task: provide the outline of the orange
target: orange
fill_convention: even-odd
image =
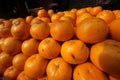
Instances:
[[[79,15],[76,19],[76,25],[77,25],[82,21],[87,18],[89,18],[93,17],[90,13],[86,12],[85,13],[81,13],[81,15]]]
[[[111,75],[111,76],[120,77],[120,42],[114,40],[108,39],[102,42],[100,42],[98,43],[93,45],[90,50],[90,59],[93,63],[94,64],[101,70]]]
[[[1,52],[0,55],[0,76],[2,76],[4,72],[8,67],[12,65],[12,56],[11,56],[8,54],[4,52]]]
[[[32,55],[37,53],[38,51],[38,49],[39,41],[35,39],[31,38],[27,40],[25,40],[22,44],[21,49],[24,55],[28,57]]]
[[[115,18],[115,14],[110,10],[103,10],[97,14],[96,17],[99,18],[103,19],[107,24],[111,23]]]
[[[69,11],[68,11],[64,12],[65,17],[66,16],[68,16],[71,17],[74,21],[76,18],[76,14]]]
[[[73,8],[69,11],[71,12],[75,14],[76,14],[77,10],[76,8]]]
[[[89,56],[89,49],[86,45],[85,43],[80,40],[68,40],[70,41],[66,41],[62,44],[61,49],[61,55],[63,59],[67,62],[71,64],[78,64],[86,62]]]
[[[41,56],[47,59],[51,59],[57,57],[59,55],[61,47],[59,42],[58,42],[52,38],[48,37],[50,38],[43,39],[40,43],[38,47],[38,51]]]
[[[93,7],[90,11],[90,15],[91,14],[95,16],[100,12],[103,10],[101,6],[97,6]]]
[[[86,8],[80,8],[82,9],[78,9],[76,13],[77,16],[81,15],[83,13],[87,12]]]
[[[92,17],[90,18],[84,19],[82,22],[77,25],[76,30],[76,34],[78,38],[79,39],[86,43],[92,44],[95,43],[100,42],[106,39],[108,35],[109,32],[107,24],[101,19],[100,18]]]
[[[72,38],[74,34],[74,28],[73,24],[69,22],[64,20],[61,20],[53,24],[50,28],[50,33],[53,39],[57,40],[58,41],[66,41]]]
[[[3,43],[1,47],[2,51],[3,51],[11,55],[15,55],[20,52],[21,52],[21,49],[22,41],[16,39],[12,37],[8,37],[4,39],[6,40],[3,41]]]
[[[14,67],[18,70],[23,71],[24,70],[24,66],[25,62],[26,61],[28,57],[27,58],[24,54],[23,56],[23,53],[20,53],[16,55],[13,57],[12,63]]]
[[[50,18],[51,18],[54,13],[54,10],[50,9],[47,11]]]
[[[73,79],[76,80],[108,80],[106,75],[101,71],[97,68],[96,67],[96,66],[89,62],[85,62],[87,63],[80,64],[75,67],[73,73]]]
[[[40,9],[39,11],[38,9],[37,16],[41,18],[42,17],[48,17],[48,15],[47,10],[43,9]]]
[[[48,24],[45,22],[39,22],[41,23],[36,23],[31,26],[30,31],[31,36],[35,39],[40,40],[41,40],[49,36],[50,32],[50,28]]]
[[[93,7],[86,7],[87,12],[90,13],[90,11],[91,11]]]
[[[42,58],[39,54],[35,54],[33,55],[27,59],[26,63],[25,61],[24,69],[25,75],[29,77],[35,79],[39,79],[37,78],[43,77],[43,76],[45,73],[46,68],[48,61],[49,60]]]
[[[58,19],[62,18],[60,17],[64,15],[58,14],[53,14],[51,18],[51,22],[54,23],[58,21],[60,20]]]
[[[56,57],[58,58],[55,58],[51,60],[50,61],[47,66],[46,72],[47,74],[47,79],[50,80],[71,80],[72,78],[72,66],[64,61],[61,57]]]
[[[5,38],[0,38],[0,52],[2,52],[2,48],[1,48]]]
[[[12,66],[11,66],[9,67],[5,70],[3,77],[6,79],[4,80],[16,80],[17,77],[21,71],[18,70]]]
[[[120,41],[120,26],[119,28],[120,23],[120,19],[115,19],[117,20],[113,20],[110,24],[109,26],[110,34],[111,38],[115,40]]]
[[[14,19],[12,22],[11,33],[14,38],[20,40],[24,40],[29,38],[30,36],[30,31],[29,33],[30,29],[30,24],[29,24],[22,18],[16,18],[18,19]]]
[[[35,16],[29,15],[31,16],[26,16],[25,20],[29,25],[31,22],[34,17]]]

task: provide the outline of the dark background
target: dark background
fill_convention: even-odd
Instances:
[[[79,8],[77,9],[85,7],[94,6],[100,5],[101,6],[105,9],[109,9],[112,10],[116,9],[120,9],[120,0],[1,0],[0,3],[0,18],[7,18],[5,19],[20,17],[27,17],[25,16],[30,15],[32,14],[32,10],[41,8],[41,7],[47,9],[45,10],[52,9],[57,12],[57,11],[61,11],[68,10],[74,8]],[[109,2],[106,1],[111,1]]]

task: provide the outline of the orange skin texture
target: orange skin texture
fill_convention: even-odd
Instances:
[[[49,37],[47,38],[42,40],[39,45],[38,47],[38,51],[41,56],[47,59],[52,59],[56,57],[60,54],[60,50],[61,48],[60,43],[53,39],[54,38]]]
[[[101,71],[97,68],[96,67],[95,65],[89,62],[85,62],[87,63],[80,64],[75,67],[73,74],[73,79],[76,80],[108,80],[106,75]],[[99,78],[98,79],[98,77],[99,77]]]
[[[72,76],[72,66],[64,61],[61,57],[57,57],[57,58],[52,59],[48,64],[46,69],[47,77],[48,80],[71,80]]]
[[[89,56],[89,49],[86,45],[85,43],[80,40],[71,40],[64,42],[61,47],[61,55],[63,59],[67,62],[71,64],[78,64],[86,62]]]

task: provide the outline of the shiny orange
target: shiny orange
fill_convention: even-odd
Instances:
[[[25,21],[26,19],[26,22],[30,24],[32,20],[34,17],[35,16],[29,15],[31,16],[26,16]]]
[[[72,38],[74,34],[74,28],[73,24],[69,22],[64,20],[61,20],[53,24],[50,28],[50,33],[53,39],[57,40],[58,41],[66,41]]]
[[[6,79],[4,80],[16,80],[17,77],[21,71],[18,70],[12,66],[11,66],[9,67],[5,70],[3,77]]]
[[[39,41],[35,39],[31,38],[27,40],[25,40],[22,44],[21,49],[23,54],[28,57],[34,55],[32,54],[36,54],[38,51],[38,49]]]
[[[27,59],[26,63],[25,61],[24,70],[25,74],[29,77],[35,79],[39,79],[37,78],[43,77],[43,76],[45,73],[46,68],[48,61],[49,60],[42,58],[39,54],[35,54],[33,55]]]
[[[115,18],[115,14],[110,10],[103,10],[97,14],[96,17],[99,18],[103,19],[107,24],[111,23]]]
[[[47,66],[46,72],[47,74],[47,79],[50,80],[71,80],[72,78],[72,66],[66,62],[60,57],[56,57],[58,58],[55,58],[51,60],[50,61]]]
[[[80,64],[75,67],[73,73],[73,79],[76,80],[108,80],[107,76],[101,71],[97,68],[96,67],[95,65],[89,62],[85,62],[87,63]]]
[[[45,22],[41,22],[39,23],[33,24],[30,29],[30,33],[33,38],[39,40],[41,40],[49,36],[50,34],[50,29],[49,25]]]
[[[14,19],[12,22],[11,33],[14,38],[20,40],[24,40],[29,38],[30,36],[30,31],[29,33],[30,29],[30,24],[26,23],[26,21],[22,18],[16,18],[18,19]]]
[[[79,39],[85,42],[86,43],[92,44],[95,43],[100,42],[106,39],[108,35],[109,32],[108,27],[104,20],[100,19],[101,18],[92,17],[90,18],[84,19],[81,23],[77,25],[76,30],[76,34],[78,38]]]
[[[120,77],[120,42],[110,39],[108,39],[106,40],[101,42],[93,45],[91,48],[90,53],[90,59],[95,66],[96,64],[96,67],[105,72],[108,74],[110,74],[112,76],[116,77]]]
[[[61,47],[61,55],[63,59],[67,62],[71,64],[80,64],[86,62],[89,56],[89,49],[86,45],[85,43],[80,40],[71,40],[64,42]]]
[[[4,52],[1,52],[0,55],[0,76],[2,76],[4,72],[8,67],[12,65],[12,56],[11,56],[8,54]]]
[[[48,17],[48,15],[47,10],[43,9],[40,9],[39,11],[38,9],[37,16],[41,18],[42,17]]]
[[[3,41],[3,43],[1,47],[2,51],[3,51],[11,55],[15,55],[20,52],[21,52],[21,49],[22,41],[16,39],[12,37],[8,37],[4,39],[6,40]]]
[[[14,67],[18,70],[23,71],[24,70],[24,66],[25,62],[26,61],[28,57],[27,58],[24,54],[23,56],[23,53],[20,53],[16,55],[13,57],[12,63]]]
[[[48,37],[50,38],[46,38],[41,41],[38,47],[38,51],[41,57],[42,56],[44,58],[48,59],[52,59],[56,57],[60,54],[60,50],[61,48],[60,43],[53,39],[54,38]]]

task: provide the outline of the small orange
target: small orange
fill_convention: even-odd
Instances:
[[[87,12],[90,13],[90,11],[91,11],[93,7],[86,7]]]
[[[86,12],[85,13],[81,13],[81,15],[79,15],[76,19],[76,25],[77,25],[82,21],[87,18],[89,18],[93,17],[90,13]]]
[[[47,66],[48,60],[43,58],[38,54],[35,54],[33,55],[27,59],[26,63],[25,61],[24,69],[25,75],[27,75],[29,77],[35,79],[39,79],[37,78],[44,77],[42,76],[46,73],[45,72]]]
[[[28,16],[25,18],[26,22],[30,24],[32,20],[32,19],[35,17],[31,15],[29,16]]]
[[[12,56],[4,52],[1,52],[0,55],[0,76],[2,76],[4,72],[8,67],[12,65]]]
[[[87,63],[80,64],[75,67],[73,73],[73,80],[108,80],[106,75],[101,71],[93,64],[89,62],[85,62]]]
[[[51,18],[54,13],[54,10],[50,9],[47,11],[50,18]]]
[[[37,53],[38,51],[38,49],[39,41],[35,39],[31,38],[27,40],[25,40],[22,44],[21,49],[23,54],[28,57],[32,55]]]
[[[32,37],[33,38],[39,40],[41,40],[49,36],[50,34],[50,29],[49,25],[45,22],[41,22],[39,23],[33,24],[30,29],[30,33]]]
[[[76,14],[77,10],[76,8],[73,8],[69,11],[71,12],[75,14]]]
[[[72,78],[72,66],[63,60],[61,57],[56,57],[58,58],[51,59],[47,66],[46,71],[47,75],[47,79],[50,80],[71,80]]]
[[[59,42],[58,42],[52,38],[48,37],[50,38],[46,38],[41,41],[38,47],[38,51],[41,56],[47,59],[51,59],[57,57],[59,55],[61,47]]]
[[[67,21],[63,20],[59,20],[59,21],[53,24],[50,28],[50,33],[53,39],[57,40],[58,41],[66,41],[72,38],[74,34],[74,28],[73,24]]]
[[[47,10],[43,9],[39,9],[41,10],[37,10],[39,11],[37,13],[38,17],[42,18],[40,17],[48,17],[48,15]]]
[[[111,23],[115,18],[115,14],[110,10],[103,10],[97,14],[96,17],[99,18],[103,19],[107,24]]]
[[[20,53],[16,55],[13,57],[12,63],[14,67],[18,70],[23,71],[24,70],[24,66],[25,62],[26,61],[28,57],[27,58],[24,54],[23,56],[23,53]]]
[[[89,49],[85,44],[85,43],[80,40],[68,40],[70,41],[66,41],[62,44],[61,49],[61,55],[63,59],[67,62],[71,64],[78,64],[86,62],[89,56]]]
[[[120,41],[120,26],[119,28],[120,23],[120,19],[115,19],[117,20],[113,20],[110,24],[109,26],[110,34],[111,38],[115,40]]]
[[[90,11],[90,15],[91,13],[94,17],[95,16],[100,12],[103,10],[101,6],[97,6],[93,7]]]
[[[18,70],[12,66],[11,66],[9,67],[5,70],[3,77],[6,79],[4,80],[16,80],[17,77],[21,71]]]

